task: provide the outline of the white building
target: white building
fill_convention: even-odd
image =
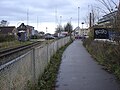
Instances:
[[[82,28],[84,29],[80,29],[80,34],[81,36],[85,36],[88,35],[89,31],[90,32],[88,28]]]
[[[77,27],[73,30],[75,31],[75,35],[81,35],[79,36],[87,35],[88,35],[88,34],[90,30],[86,28],[81,29],[80,27]]]

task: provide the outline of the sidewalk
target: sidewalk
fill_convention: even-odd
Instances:
[[[79,40],[75,40],[65,51],[62,58],[62,61],[59,72],[56,84],[56,90],[120,90],[120,84],[118,84],[113,75],[109,73],[102,69],[102,66],[98,65],[97,62],[95,62],[91,56],[85,49],[83,46],[81,41]]]

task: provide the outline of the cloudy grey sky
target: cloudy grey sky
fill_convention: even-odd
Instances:
[[[20,23],[25,22],[23,23],[27,24],[27,14],[28,12],[29,20],[28,24],[32,25],[37,29],[40,31],[45,31],[45,27],[48,27],[49,31],[50,29],[53,34],[54,29],[56,24],[55,25],[56,21],[58,24],[60,21],[60,16],[62,16],[61,20],[62,26],[65,23],[69,22],[71,17],[73,18],[71,20],[75,27],[77,26],[78,12],[78,7],[80,7],[80,23],[83,22],[84,22],[84,18],[85,18],[87,13],[89,13],[89,6],[91,5],[95,6],[99,5],[97,1],[96,3],[96,0],[0,0],[0,12],[1,10],[0,16],[0,20],[7,20],[12,25],[18,26]],[[35,24],[38,22],[40,24]],[[114,0],[116,1],[118,0]],[[58,13],[55,13],[56,12]]]

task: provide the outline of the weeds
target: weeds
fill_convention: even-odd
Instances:
[[[61,58],[64,51],[68,46],[71,42],[69,43],[58,50],[55,55],[51,58],[50,62],[45,70],[43,74],[39,79],[38,81],[38,85],[36,86],[35,86],[34,90],[55,90],[55,84],[57,76],[57,75],[61,61]]]
[[[109,71],[115,74],[120,81],[120,45],[114,45],[110,43],[106,42],[100,42],[90,41],[88,38],[85,42],[84,40],[83,46],[84,45],[88,51],[93,57],[94,58],[100,63],[98,64],[104,65],[107,71]]]
[[[21,42],[16,40],[14,41],[4,42],[0,43],[0,50],[2,50],[8,48],[13,48],[18,46],[25,45],[32,43],[32,42],[29,41],[25,42]]]

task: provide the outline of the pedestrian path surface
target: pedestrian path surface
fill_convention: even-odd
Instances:
[[[115,79],[114,75],[111,74],[102,69],[104,67],[98,64],[91,56],[86,50],[83,46],[81,41],[79,40],[75,40],[65,51],[62,58],[62,62],[60,68],[59,73],[57,78],[56,87],[55,89],[58,90],[120,90],[120,85]]]

